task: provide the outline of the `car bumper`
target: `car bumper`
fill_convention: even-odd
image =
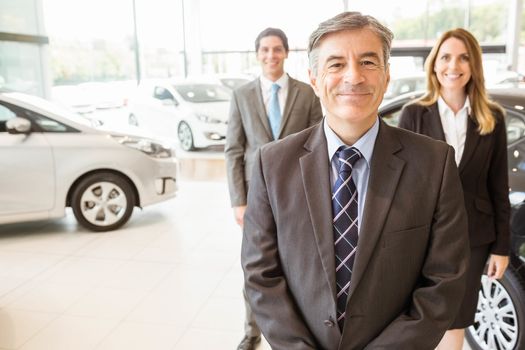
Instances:
[[[142,207],[164,201],[171,198],[175,197],[178,189],[179,169],[179,162],[174,158],[170,158],[166,159],[152,159],[152,165],[141,174],[142,189],[138,190],[140,198],[139,206]]]
[[[199,148],[206,147],[214,145],[224,145],[226,141],[226,137],[227,125],[223,123],[212,124],[208,123],[198,123],[192,130],[194,138],[194,143],[195,147]]]

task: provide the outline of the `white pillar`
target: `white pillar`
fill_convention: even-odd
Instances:
[[[508,69],[516,71],[518,68],[518,62],[519,50],[521,27],[521,19],[523,7],[523,0],[509,0],[509,15],[507,35],[506,51],[507,55],[507,61]]]
[[[202,75],[202,54],[200,28],[200,0],[191,0],[189,1],[184,1],[185,31],[186,54],[187,62],[187,71],[189,76],[194,75]]]

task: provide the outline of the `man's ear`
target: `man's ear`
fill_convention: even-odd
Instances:
[[[319,97],[319,93],[318,92],[316,75],[314,74],[313,73],[311,69],[309,67],[308,71],[309,79],[310,79],[310,83],[316,95]]]
[[[387,63],[386,70],[386,75],[387,87],[390,81],[390,63]]]

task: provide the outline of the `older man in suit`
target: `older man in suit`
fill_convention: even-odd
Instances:
[[[399,129],[390,127],[378,119],[377,110],[389,81],[388,62],[392,33],[372,17],[353,12],[347,12],[321,23],[310,37],[309,50],[311,83],[326,109],[326,118],[318,125],[274,143],[261,147],[255,159],[244,226],[242,254],[246,293],[258,324],[273,349],[412,349],[417,350],[434,349],[455,317],[464,288],[468,251],[467,221],[453,149],[445,144]]]
[[[319,100],[309,85],[298,81],[288,76],[284,70],[284,62],[288,55],[289,50],[287,37],[282,30],[274,28],[267,28],[260,33],[256,39],[255,44],[257,57],[262,69],[262,76],[234,91],[231,106],[225,151],[227,166],[227,172],[230,195],[236,221],[242,228],[244,215],[246,208],[248,187],[255,154],[259,147],[269,142],[303,130],[319,122],[322,118],[322,112]],[[239,345],[238,350],[252,350],[260,340],[260,331],[254,319],[248,303],[246,302],[245,336]]]

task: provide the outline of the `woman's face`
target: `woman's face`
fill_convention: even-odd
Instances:
[[[438,52],[435,62],[434,71],[441,86],[441,90],[454,91],[464,91],[467,84],[471,78],[470,59],[467,49],[462,40],[452,37],[445,40],[442,44]]]

